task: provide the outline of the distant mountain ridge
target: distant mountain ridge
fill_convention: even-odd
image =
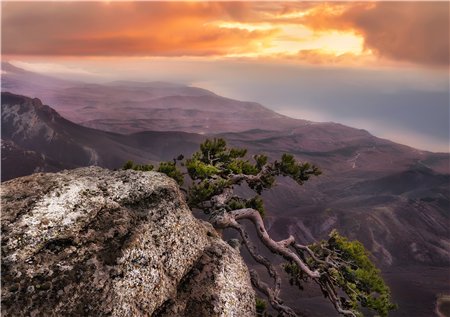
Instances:
[[[209,133],[205,132],[206,122],[195,120],[208,111],[192,101],[196,98],[175,96],[159,97],[165,100],[178,100],[179,106],[176,110],[163,106],[150,110],[158,116],[139,125],[142,108],[115,104],[110,107],[118,114],[127,114],[126,120],[110,119],[94,124],[116,131],[129,131],[131,125],[138,133],[123,135],[84,127],[67,120],[35,99],[2,93],[2,136],[13,151],[2,151],[2,169],[9,168],[14,160],[22,159],[19,154],[30,150],[27,173],[34,170],[29,166],[36,164],[37,171],[52,170],[93,164],[92,158],[96,156],[96,164],[111,168],[119,168],[127,158],[142,162],[168,160],[181,153],[190,155],[206,137],[224,137],[231,145],[248,148],[250,153],[265,153],[275,159],[285,152],[293,153],[298,159],[313,162],[325,172],[302,187],[282,180],[280,186],[264,196],[268,212],[265,222],[275,238],[283,239],[290,233],[306,243],[325,237],[333,227],[349,237],[362,241],[385,271],[394,289],[394,299],[399,298],[400,311],[391,316],[406,316],[427,317],[432,315],[436,293],[448,291],[450,231],[450,189],[449,154],[422,151],[372,136],[368,132],[334,123],[317,123],[283,117],[269,117],[274,113],[261,111],[257,104],[237,102],[220,97],[221,105],[248,107],[247,114],[253,109],[268,120],[252,119],[255,124],[244,131],[245,123],[233,110],[226,107],[216,114],[217,121]],[[69,109],[73,106],[93,107],[85,109],[83,115],[100,110],[106,111],[108,105],[101,97],[111,90],[103,85],[76,85],[64,91],[73,91],[65,97],[69,103],[62,108]],[[168,129],[203,132],[204,135],[182,132],[143,131],[148,125],[163,129],[168,121]],[[142,87],[127,87],[122,98],[130,95],[130,88],[146,101]],[[31,133],[22,126],[29,122],[34,122],[33,127],[46,126],[42,131]],[[69,157],[53,157],[61,148],[60,143]],[[313,302],[311,298],[296,304],[305,309]],[[231,126],[240,128],[218,133],[211,133]],[[197,91],[199,95],[193,97],[210,98],[209,94]],[[61,89],[56,95],[64,102]],[[318,316],[328,316],[329,312],[323,311]],[[38,157],[44,158],[45,162],[35,162]],[[95,156],[86,148],[95,150]],[[46,93],[52,94],[49,86]],[[421,298],[417,302],[410,298]],[[429,275],[434,279],[431,285]],[[16,83],[21,84],[18,76]]]
[[[57,79],[23,70],[8,63],[3,63],[1,68],[6,71],[2,76],[2,90],[18,94],[37,97],[47,104],[51,104],[62,116],[78,124],[107,131],[126,134],[145,131],[180,131],[205,134],[229,132],[238,132],[261,127],[270,130],[281,130],[299,125],[308,121],[294,119],[284,116],[266,108],[257,103],[239,101],[219,96],[207,90],[200,88],[161,82],[152,82],[146,83],[117,81],[104,84],[89,84]],[[190,122],[186,125],[186,118],[190,118]]]

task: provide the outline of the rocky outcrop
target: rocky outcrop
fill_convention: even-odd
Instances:
[[[255,316],[255,300],[247,269],[238,252],[220,239],[210,225],[194,218],[185,203],[174,181],[164,175],[152,172],[111,171],[92,166],[55,174],[36,174],[2,183],[2,316]]]

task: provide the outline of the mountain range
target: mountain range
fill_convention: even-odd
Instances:
[[[286,128],[298,126],[301,121],[284,116],[268,109],[257,103],[239,101],[219,96],[205,89],[164,82],[150,82],[146,83],[119,81],[102,84],[84,83],[67,81],[23,70],[8,63],[2,63],[2,90],[39,98],[59,112],[65,118],[81,125],[117,133],[129,133],[145,131],[177,131],[192,132],[202,134],[243,131],[267,126],[271,130],[281,130]]]
[[[156,82],[151,83],[117,82],[102,84],[90,84],[60,79],[33,73],[2,63],[2,181],[34,172],[53,171],[80,166],[97,165],[110,168],[120,168],[125,161],[130,159],[140,163],[169,160],[181,153],[189,156],[206,137],[224,137],[231,145],[248,148],[250,153],[265,153],[274,159],[287,152],[294,154],[298,159],[312,162],[320,167],[324,174],[301,187],[287,180],[280,179],[280,185],[264,196],[268,212],[266,223],[275,239],[282,239],[293,233],[303,242],[311,242],[325,237],[333,227],[353,239],[362,241],[384,273],[400,309],[391,316],[430,316],[434,313],[436,296],[448,291],[450,257],[449,253],[450,241],[449,230],[450,192],[449,154],[423,151],[378,138],[365,131],[330,122],[320,123],[293,119],[276,113],[256,103],[238,101],[222,97],[203,89],[175,84]],[[319,295],[313,292],[295,303],[299,311],[309,316],[328,316],[329,311],[312,312],[312,308]],[[287,294],[288,302],[297,300]]]

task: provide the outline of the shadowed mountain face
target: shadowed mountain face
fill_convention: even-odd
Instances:
[[[2,138],[19,150],[2,152],[3,171],[21,157],[16,153],[34,153],[27,166],[37,165],[18,174],[10,173],[7,178],[22,175],[32,171],[55,170],[62,168],[95,164],[111,168],[120,167],[128,158],[140,162],[168,160],[182,153],[189,156],[206,136],[180,132],[143,132],[147,128],[155,130],[177,130],[213,133],[227,139],[230,145],[249,148],[250,153],[265,153],[275,159],[285,152],[293,153],[298,159],[313,162],[322,169],[323,174],[300,187],[292,182],[280,179],[280,185],[264,196],[268,213],[266,220],[274,239],[283,239],[291,233],[306,243],[323,238],[335,227],[345,235],[363,242],[383,269],[394,292],[394,298],[403,308],[391,316],[429,316],[433,314],[436,293],[448,291],[449,239],[450,182],[448,154],[422,151],[377,138],[364,131],[333,123],[316,123],[282,117],[254,103],[243,103],[220,97],[201,89],[161,83],[142,84],[126,82],[107,85],[84,85],[76,83],[66,89],[57,88],[46,97],[59,100],[59,109],[68,114],[83,117],[100,118],[109,111],[114,118],[102,119],[101,127],[111,131],[140,132],[128,135],[105,132],[81,126],[67,120],[38,100],[10,94],[2,94]],[[311,297],[299,301],[286,294],[288,301],[298,302],[299,311],[315,317],[312,307],[320,304],[320,295],[313,292]],[[141,114],[149,109],[152,115],[159,113],[150,125],[147,121],[140,126]],[[206,124],[206,111],[214,111],[214,125]],[[14,84],[16,89],[24,89],[21,83],[24,79],[18,75]],[[143,96],[139,107],[130,106],[137,96]],[[315,315],[328,316],[330,312],[324,311]],[[74,90],[65,97],[62,91]],[[92,124],[84,121],[85,125],[97,126],[99,122]],[[404,289],[412,289],[406,297]],[[425,298],[423,303],[413,298]],[[153,94],[150,100],[146,94]]]
[[[123,135],[96,130],[80,126],[62,117],[53,109],[41,103],[39,99],[33,99],[23,96],[6,93],[2,93],[2,123],[1,127],[2,137],[2,171],[2,181],[37,171],[51,171],[82,166],[97,165],[112,168],[119,168],[126,160],[130,159],[141,162],[168,160],[177,155],[182,151],[189,153],[202,141],[202,136],[180,132],[144,132],[131,135]],[[18,165],[22,158],[24,161],[22,170]]]
[[[2,181],[43,171],[51,172],[60,170],[64,168],[68,168],[69,166],[60,164],[48,158],[44,155],[38,152],[30,150],[25,150],[10,140],[2,139],[1,142],[1,149],[2,163],[3,167],[1,173],[1,177]]]

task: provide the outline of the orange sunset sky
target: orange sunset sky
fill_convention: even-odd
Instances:
[[[97,2],[73,1],[3,1],[1,5],[2,13],[2,59],[24,69],[66,78],[95,82],[104,82],[114,80],[169,81],[202,87],[228,97],[259,102],[276,111],[295,117],[319,121],[333,121],[369,130],[373,134],[422,149],[449,152],[449,2],[407,2],[250,2],[132,2],[101,1]]]
[[[305,2],[119,2],[3,2],[2,19],[2,54],[6,56],[156,56],[187,57],[285,59],[314,64],[344,64],[373,65],[379,63],[407,62],[430,67],[448,67],[448,2],[412,2],[406,3],[384,2],[345,2],[341,3]]]

